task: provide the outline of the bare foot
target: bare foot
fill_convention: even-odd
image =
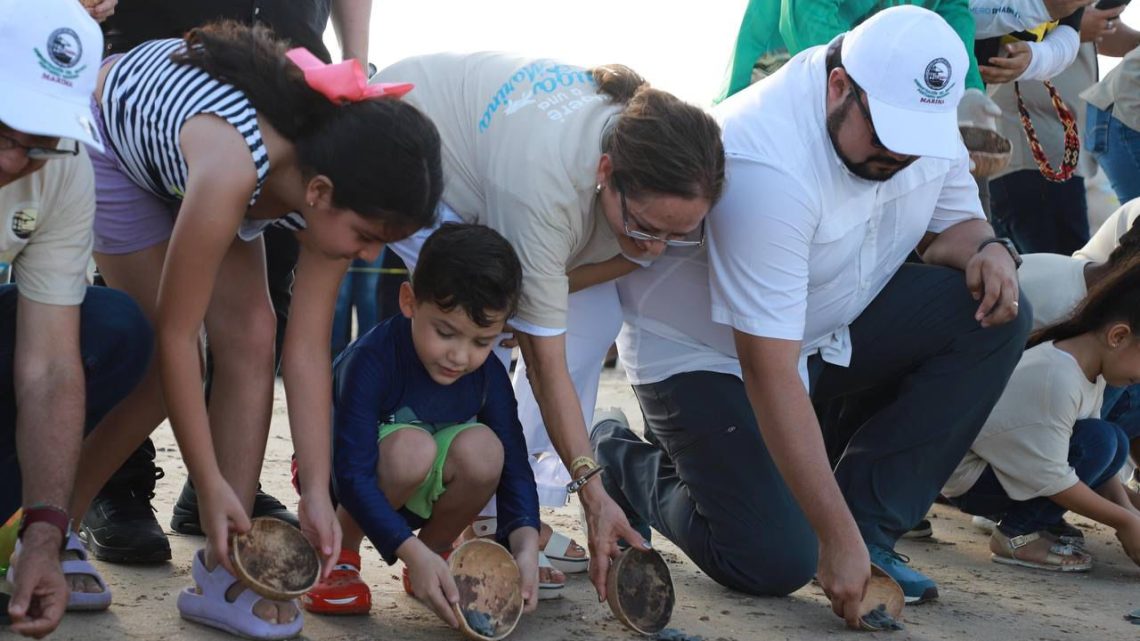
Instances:
[[[71,591],[85,593],[100,593],[104,591],[103,587],[99,583],[94,576],[87,574],[66,574],[65,577],[68,580]],[[61,561],[78,560],[82,557],[79,552],[74,550],[66,550],[61,553],[60,557]]]
[[[575,541],[572,538],[566,550],[562,555],[569,558],[582,559],[586,558],[587,554],[586,550]],[[538,545],[540,550],[545,550],[546,546],[550,540],[554,530],[544,521],[540,523],[539,537],[539,541]]]

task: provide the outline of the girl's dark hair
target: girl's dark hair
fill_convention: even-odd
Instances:
[[[1134,256],[1129,260],[1123,262],[1107,276],[1091,288],[1088,294],[1069,318],[1035,332],[1030,338],[1028,346],[1032,347],[1044,342],[1062,340],[1102,328],[1112,323],[1126,323],[1134,334],[1140,335],[1140,256]]]
[[[194,66],[242,91],[260,115],[293,144],[304,176],[325,175],[333,182],[333,203],[367,218],[378,219],[405,227],[423,228],[433,223],[436,207],[442,192],[442,172],[439,134],[431,120],[406,102],[391,99],[369,100],[338,105],[308,86],[300,69],[285,57],[287,46],[262,25],[249,27],[229,20],[192,30],[185,36],[186,48],[171,55],[174,62]]]
[[[463,308],[473,322],[482,327],[489,327],[493,321],[488,314],[504,313],[504,319],[513,316],[516,310],[522,285],[522,268],[514,249],[506,239],[493,229],[479,224],[446,223],[428,237],[422,248],[411,280],[413,291],[418,302],[431,302],[447,312],[458,307]]]
[[[704,198],[715,204],[723,192],[725,163],[720,127],[710,115],[698,107],[685,103],[669,93],[651,88],[642,77],[627,67],[615,64],[596,67],[590,70],[598,92],[625,106],[603,138],[602,151],[610,156],[615,180],[630,195],[653,193],[691,198]]]

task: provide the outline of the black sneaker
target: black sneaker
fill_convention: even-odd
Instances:
[[[189,478],[184,485],[181,493],[173,509],[171,528],[180,534],[202,536],[203,532],[200,525],[196,492]],[[252,516],[256,518],[261,517],[268,517],[278,519],[295,527],[300,528],[299,520],[295,514],[290,511],[277,499],[261,490],[260,485],[255,497]]]
[[[134,564],[156,563],[171,560],[169,540],[157,521],[151,501],[154,497],[155,482],[164,476],[163,470],[153,464],[153,451],[144,446],[137,450],[94,499],[81,524],[80,536],[91,554],[98,560],[111,563]]]
[[[1065,545],[1070,545],[1079,550],[1083,550],[1085,546],[1085,537],[1082,531],[1063,518],[1061,521],[1054,525],[1045,528],[1046,532],[1054,537],[1059,542]]]
[[[917,525],[907,532],[902,535],[902,539],[922,539],[931,538],[933,535],[932,523],[927,519],[922,519]]]

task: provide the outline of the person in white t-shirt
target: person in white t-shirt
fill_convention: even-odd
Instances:
[[[1092,557],[1051,533],[1069,509],[1113,528],[1127,555],[1140,565],[1140,515],[1116,475],[1129,454],[1129,439],[1119,425],[1099,418],[1105,385],[1133,385],[1140,377],[1140,268],[1121,271],[1094,288],[1073,316],[1036,334],[976,440],[941,491],[964,512],[999,520],[989,542],[994,562],[1055,571],[1087,571],[1091,566]]]
[[[698,250],[673,260],[672,252],[622,285],[626,327],[619,351],[634,383],[652,443],[642,441],[617,421],[598,421],[591,435],[607,486],[629,512],[673,541],[717,582],[753,594],[787,595],[817,576],[836,613],[858,628],[858,606],[874,561],[899,581],[910,603],[936,598],[936,584],[908,566],[893,550],[896,539],[919,522],[980,428],[1016,363],[1030,329],[1030,305],[1019,301],[1015,252],[985,222],[955,117],[968,55],[948,24],[929,10],[905,6],[886,9],[828,45],[804,51],[769,78],[722,103],[715,113],[723,127],[727,159],[725,195],[710,215],[707,255]],[[822,429],[811,404],[845,406]],[[700,271],[707,259],[710,290],[702,295]],[[924,264],[903,263],[916,248]],[[654,302],[641,290],[659,284]],[[868,405],[869,395],[886,396],[886,402]]]
[[[0,524],[22,509],[16,552],[0,560],[0,566],[7,566],[11,600],[0,617],[11,619],[14,632],[39,638],[57,628],[65,609],[106,609],[112,596],[97,571],[87,560],[82,541],[69,528],[69,506],[83,437],[137,384],[150,360],[151,329],[139,309],[122,292],[87,286],[87,270],[91,259],[95,202],[93,170],[84,144],[102,148],[90,118],[90,102],[103,43],[99,27],[76,0],[46,0],[34,3],[0,0],[0,53],[7,62],[0,70],[0,85],[5,88],[0,113],[0,391]]]
[[[418,90],[404,98],[433,118],[442,138],[444,184],[442,222],[457,219],[485,224],[505,236],[518,253],[524,274],[518,313],[509,321],[523,354],[514,381],[529,451],[534,458],[540,501],[545,505],[565,505],[570,477],[581,478],[597,466],[587,437],[604,357],[620,328],[621,313],[613,279],[651,261],[668,246],[698,246],[704,243],[704,218],[722,191],[725,162],[719,127],[709,114],[649,85],[637,74],[620,64],[587,69],[554,61],[500,53],[440,54],[408,58],[378,72],[376,80],[414,82]],[[620,537],[638,546],[642,539],[596,481],[580,488],[593,556],[587,567],[599,595],[605,595],[605,573]],[[586,571],[585,551],[543,524],[540,543],[551,564],[565,572]],[[413,270],[419,245],[431,230],[390,245]],[[480,517],[474,528],[478,534],[494,532],[496,522]],[[560,578],[552,572],[543,582],[553,591]]]

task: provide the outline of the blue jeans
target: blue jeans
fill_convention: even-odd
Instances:
[[[1140,133],[1125,125],[1108,111],[1101,110],[1090,103],[1087,107],[1086,137],[1085,143],[1089,151],[1103,169],[1121,204],[1140,196]]]
[[[379,314],[376,297],[377,288],[380,275],[379,270],[383,262],[384,250],[372,264],[359,259],[354,259],[341,284],[336,304],[332,332],[331,353],[334,358],[352,341],[352,325],[351,318],[352,310],[355,306],[358,331],[359,336],[379,323]]]
[[[990,181],[991,209],[992,222],[997,235],[1011,238],[1022,253],[1054,253],[1070,255],[1088,242],[1090,235],[1084,179],[1077,175],[1062,183],[1050,182],[1037,169],[1014,172]]]
[[[1040,497],[1024,501],[1017,501],[1008,496],[991,467],[987,466],[975,485],[963,495],[949,500],[964,512],[998,519],[1002,532],[1011,537],[1041,531],[1060,522],[1067,510],[1047,497]],[[1076,422],[1071,440],[1068,460],[1080,480],[1093,489],[1097,489],[1116,474],[1125,462],[1129,452],[1129,439],[1118,425],[1099,419],[1084,419]]]
[[[105,287],[89,287],[80,309],[80,347],[86,385],[86,413],[84,433],[90,432],[109,411],[133,390],[148,366],[154,341],[151,327],[134,302],[125,293]],[[13,364],[16,336],[16,313],[18,298],[16,285],[0,285],[0,521],[16,511],[22,504],[20,468],[15,445],[17,408],[15,401]],[[24,461],[24,465],[50,465],[54,461]]]

